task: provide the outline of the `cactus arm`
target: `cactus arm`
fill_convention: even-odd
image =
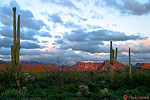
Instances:
[[[16,65],[16,7],[13,7],[13,29],[14,41],[13,40],[14,46],[13,44],[14,50],[13,48],[14,52],[14,56],[15,60],[14,59]]]
[[[115,63],[117,60],[117,58],[118,48],[116,48],[115,59]]]
[[[19,49],[20,49],[18,45],[17,44],[16,55],[16,65],[20,64],[19,63]]]
[[[112,41],[110,41],[110,62],[112,65],[113,61],[113,52],[112,45]]]
[[[110,62],[112,59],[112,41],[110,41]]]
[[[11,60],[12,68],[12,72],[15,72],[15,65],[14,52],[13,50],[14,48],[12,44],[11,49]]]
[[[129,72],[130,80],[132,77],[132,69],[131,60],[130,47],[129,48]]]
[[[113,66],[114,65],[110,64],[110,79],[113,84],[114,81],[114,71]]]
[[[114,64],[115,63],[114,58],[114,49],[112,49],[112,64]]]
[[[18,16],[17,29],[17,44],[20,48],[20,15],[18,15]]]
[[[20,63],[19,68],[19,77],[21,77],[22,73],[22,65]]]
[[[16,55],[16,64],[19,64],[19,59],[20,47],[20,15],[18,15],[17,30],[17,42]]]

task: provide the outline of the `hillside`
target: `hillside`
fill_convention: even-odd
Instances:
[[[22,66],[23,72],[43,72],[55,70],[56,72],[56,70],[59,71],[63,70],[64,71],[87,71],[89,70],[98,71],[102,70],[107,71],[110,69],[110,62],[107,60],[102,63],[100,62],[77,62],[71,66],[66,66],[60,67],[56,64],[47,64],[36,62],[22,62],[23,68]],[[133,68],[134,69],[150,69],[150,64],[138,63],[134,65]],[[114,70],[122,70],[126,68],[127,66],[123,64],[122,63],[117,61],[113,66]],[[11,69],[11,65],[10,62],[2,61],[1,59],[0,64],[0,68],[5,69]]]

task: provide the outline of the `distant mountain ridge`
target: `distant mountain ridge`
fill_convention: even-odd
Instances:
[[[116,61],[116,62],[113,66],[114,70],[122,70],[126,68],[127,66],[123,64],[120,62]],[[103,62],[101,68],[100,66],[99,70],[105,70],[106,71],[110,69],[110,61],[107,60]]]
[[[32,61],[28,62],[23,61],[23,62],[20,63],[23,64],[23,71],[26,72],[42,72],[50,70],[57,70],[62,71],[60,70],[69,71],[69,70],[76,71],[87,71],[89,70],[98,71],[102,70],[107,71],[110,69],[110,64],[109,60],[107,60],[103,62],[77,62],[70,65],[63,65],[59,66],[56,64],[47,64],[39,62]],[[133,67],[133,69],[150,69],[150,64],[148,63],[136,63]],[[127,66],[123,64],[122,63],[117,61],[113,66],[114,70],[122,70],[126,68]],[[10,64],[8,65],[12,64],[11,63],[7,61],[4,61],[0,60],[0,65],[3,66]]]

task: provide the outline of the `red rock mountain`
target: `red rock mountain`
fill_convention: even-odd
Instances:
[[[86,63],[82,62],[78,62],[72,66],[71,65],[71,69],[78,71],[83,71],[94,70],[98,70],[98,67],[103,65],[102,64],[102,63],[95,62],[91,63],[91,62]]]
[[[104,63],[96,62],[76,62],[74,65],[70,66],[66,66],[62,68],[61,69],[58,65],[54,64],[50,64],[36,63],[34,61],[34,64],[30,63],[32,64],[24,62],[23,65],[22,70],[23,68],[23,72],[43,72],[55,70],[56,71],[62,71],[60,70],[69,71],[69,70],[76,71],[86,71],[91,70],[95,71],[98,70],[102,70],[106,71],[110,69],[110,63],[107,59],[107,61],[102,62]],[[11,71],[11,66],[10,62],[6,62],[0,61],[0,69],[4,69],[8,70],[9,68]],[[113,66],[113,68],[116,70],[120,70],[121,68],[121,70],[127,67],[126,65],[122,64],[122,63],[117,61]],[[137,64],[141,66],[138,66],[139,69],[150,69],[150,64]],[[135,66],[132,68],[136,68]]]
[[[106,71],[110,69],[110,63],[107,59],[107,61],[102,62],[104,63],[92,62],[94,63],[90,62],[86,63],[82,62],[78,62],[72,66],[70,67],[68,67],[64,70],[72,70],[81,71],[96,70],[105,70]],[[113,66],[114,70],[120,70],[121,68],[121,70],[127,67],[127,66],[117,61]]]
[[[107,60],[103,62],[101,67],[99,67],[99,70],[105,70],[106,71],[110,69],[110,61]],[[117,61],[116,62],[113,66],[113,69],[116,70],[120,70],[121,69],[122,70],[127,67],[127,66]]]
[[[143,68],[141,69],[150,69],[150,64],[145,64],[139,67]]]

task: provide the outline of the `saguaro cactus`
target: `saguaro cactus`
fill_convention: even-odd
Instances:
[[[113,47],[112,46],[112,41],[110,41],[110,79],[113,83],[114,81],[114,71],[113,66],[117,60],[117,54],[118,48],[116,48],[116,54],[114,51]],[[115,56],[114,55],[115,53]]]
[[[131,60],[130,47],[129,48],[129,74],[131,80],[132,78],[132,67]]]
[[[20,15],[18,15],[17,31],[17,35],[16,32],[16,7],[13,7],[13,36],[14,34],[13,39],[13,45],[11,47],[11,56],[12,70],[14,74],[16,82],[17,87],[20,89],[20,78],[22,70],[22,66],[19,64],[19,60],[20,46]]]

